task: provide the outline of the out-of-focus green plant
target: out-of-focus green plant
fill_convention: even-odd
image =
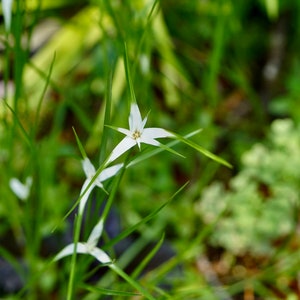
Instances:
[[[285,81],[286,91],[285,93],[277,96],[270,104],[270,109],[273,114],[278,117],[283,116],[289,115],[296,122],[298,122],[300,116],[299,97],[300,87],[298,83],[298,78],[300,74],[300,61],[297,59],[295,59],[293,67],[290,73],[287,77]]]
[[[267,255],[275,252],[275,242],[285,238],[292,234],[295,229],[299,204],[300,160],[300,126],[296,127],[290,119],[278,119],[272,123],[268,143],[256,144],[242,156],[242,170],[230,181],[228,191],[222,183],[216,182],[204,190],[201,201],[197,203],[197,209],[205,223],[213,223],[223,213],[211,236],[210,241],[213,245],[221,246],[233,253],[242,255],[248,253],[255,255]]]

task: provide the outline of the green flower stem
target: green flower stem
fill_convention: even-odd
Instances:
[[[82,214],[78,214],[76,218],[75,224],[74,243],[75,245],[73,254],[71,260],[71,267],[69,279],[68,284],[67,296],[67,300],[72,300],[73,295],[74,291],[74,282],[76,266],[77,252],[76,253],[77,248],[77,244],[79,241],[81,224],[82,224],[83,215]]]
[[[106,98],[105,104],[105,108],[104,121],[102,127],[102,135],[100,148],[99,153],[99,159],[100,163],[105,160],[107,142],[108,138],[108,132],[106,127],[105,124],[110,124],[111,109],[112,95],[112,81],[113,75],[111,71],[108,76],[106,88],[107,93],[106,91],[105,100]]]
[[[134,91],[133,84],[130,71],[129,62],[127,46],[127,45],[124,41],[124,63],[126,78],[130,93],[129,107],[132,102],[136,104],[138,104],[137,103]]]
[[[67,300],[71,300],[74,292],[74,282],[76,266],[77,251],[77,243],[79,242],[80,234],[80,229],[82,224],[83,214],[78,214],[78,215],[75,221],[75,225],[74,242],[75,246],[74,248],[74,252],[71,259],[71,267],[69,280],[68,285]],[[105,221],[109,212],[111,206],[115,197],[120,181],[124,172],[125,168],[124,167],[120,173],[120,175],[115,178],[113,187],[108,199],[108,201],[105,207],[104,211],[102,215],[102,219]],[[79,196],[79,201],[85,193],[86,193],[93,181],[93,179],[91,182],[80,197]],[[103,169],[101,166],[94,177],[95,179]]]

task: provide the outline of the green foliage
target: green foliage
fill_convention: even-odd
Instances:
[[[111,295],[115,300],[142,295],[159,299],[205,299],[230,298],[292,299],[298,294],[299,238],[297,231],[299,224],[299,80],[300,2],[277,0],[212,1],[158,0],[117,1],[113,0],[12,0],[2,0],[1,5],[6,5],[0,29],[0,202],[0,259],[5,259],[26,286],[18,293],[11,292],[13,299],[64,299],[68,298],[101,299]],[[94,189],[86,208],[88,216],[83,220],[75,216],[76,232],[73,236],[74,210],[82,198],[79,194],[84,178],[79,159],[89,157],[95,166],[100,166],[90,183],[90,188],[104,167],[105,161],[122,136],[113,126],[127,127],[131,101],[138,103],[142,116],[148,116],[147,127],[157,126],[180,134],[160,148],[142,144],[141,151],[134,146],[128,154],[118,158],[120,162],[126,161],[126,167],[118,177],[104,182],[104,189]],[[100,208],[104,210],[101,217],[106,220],[115,209],[120,215],[122,231],[112,238],[104,231],[101,247],[117,264],[115,268],[99,266],[89,268],[92,257],[75,255],[56,264],[51,259],[67,244],[58,238],[68,232],[68,242],[82,242],[88,237],[98,220]],[[146,272],[146,263],[166,244],[175,247],[176,256]],[[28,189],[29,197],[20,197],[11,190],[11,179],[17,179]],[[115,245],[132,238],[122,253],[115,253]],[[127,49],[124,69],[124,42]],[[0,283],[3,278],[0,265]],[[200,268],[204,260],[206,268]]]
[[[197,209],[205,223],[209,224],[220,218],[210,238],[210,243],[223,247],[234,254],[243,255],[247,253],[254,255],[272,255],[277,250],[276,241],[289,238],[295,232],[297,224],[297,213],[300,202],[298,189],[300,180],[300,127],[295,125],[290,119],[280,119],[272,122],[268,142],[256,144],[242,156],[242,167],[240,172],[230,180],[228,189],[221,183],[215,182],[204,190],[201,200],[197,205]]]

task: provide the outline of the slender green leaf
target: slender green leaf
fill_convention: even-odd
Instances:
[[[2,100],[2,103],[4,103],[13,115],[15,121],[19,127],[26,141],[31,148],[33,148],[33,144],[29,134],[28,134],[26,130],[22,124],[16,113],[13,109],[6,101]]]
[[[180,141],[184,143],[198,151],[209,158],[213,160],[230,168],[232,168],[232,165],[225,160],[218,156],[212,153],[206,149],[192,141],[182,136],[175,133],[173,133],[176,138]]]
[[[129,108],[132,102],[136,104],[138,104],[137,103],[134,91],[133,84],[131,76],[130,68],[129,63],[128,52],[126,42],[124,44],[124,63],[126,78],[130,93],[130,97],[129,106],[128,104]]]
[[[133,166],[134,165],[152,157],[157,154],[165,150],[164,148],[157,147],[153,149],[152,149],[149,151],[142,151],[141,154],[134,158],[126,167],[128,168]],[[202,131],[202,129],[198,129],[184,136],[185,138],[189,138],[197,134]],[[179,140],[175,140],[171,142],[170,142],[165,145],[166,147],[170,148],[176,145],[180,142]],[[181,154],[180,156],[182,156]]]
[[[76,140],[77,144],[82,156],[84,159],[88,157],[87,156],[83,146],[78,136],[74,127],[72,127]]]
[[[83,288],[91,292],[96,294],[100,294],[114,296],[125,296],[123,297],[137,296],[141,295],[140,293],[130,292],[121,291],[109,289],[98,287],[86,285],[82,285]]]
[[[37,105],[36,114],[34,125],[35,126],[33,131],[35,135],[36,134],[39,124],[39,120],[41,109],[42,103],[47,90],[49,86],[51,80],[51,76],[55,61],[55,56],[56,58],[55,52],[54,55],[50,65],[49,71],[45,79],[45,85]]]
[[[132,287],[136,288],[143,296],[150,300],[155,300],[155,298],[143,287],[136,281],[128,275],[121,269],[115,264],[112,264],[107,266],[129,283]]]
[[[108,132],[106,126],[105,128],[105,124],[110,124],[111,114],[112,93],[112,79],[113,77],[112,70],[109,75],[108,74],[106,89],[105,100],[105,111],[104,118],[102,126],[102,135],[99,153],[99,159],[100,163],[105,160],[106,148],[108,136]]]
[[[125,238],[133,232],[139,227],[144,224],[148,222],[152,219],[166,206],[185,188],[188,184],[190,182],[187,182],[179,188],[167,201],[158,208],[152,212],[140,221],[134,225],[127,229],[121,232],[118,236],[114,238],[106,244],[103,248],[103,249],[107,249],[113,245],[117,243]]]
[[[164,144],[160,143],[159,147],[162,148],[162,149],[167,151],[178,156],[182,158],[186,158],[185,156],[176,151]]]
[[[136,268],[132,274],[131,273],[132,278],[137,278],[141,273],[154,256],[160,248],[161,247],[164,240],[164,234],[155,246],[141,262]]]

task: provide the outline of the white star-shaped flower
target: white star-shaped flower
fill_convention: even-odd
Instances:
[[[87,201],[90,194],[94,187],[97,186],[103,189],[103,186],[102,182],[116,175],[119,171],[122,168],[123,164],[118,164],[108,168],[104,169],[95,179],[91,184],[91,182],[96,174],[96,171],[93,165],[87,157],[82,161],[82,166],[86,176],[86,179],[81,189],[80,195],[82,196],[80,201],[79,208],[79,214],[82,214]]]
[[[93,229],[87,241],[88,242],[78,242],[76,246],[76,253],[83,254],[88,254],[92,256],[97,259],[100,263],[105,264],[111,263],[112,261],[110,257],[101,249],[97,247],[96,247],[99,240],[102,234],[103,228],[103,219],[100,219],[100,220],[97,224]],[[68,245],[57,254],[54,259],[56,261],[62,258],[73,254],[75,249],[75,243],[72,243]]]
[[[108,159],[107,164],[108,164],[116,159],[128,150],[137,144],[140,149],[142,143],[148,144],[158,146],[162,145],[155,139],[159,138],[174,137],[174,135],[166,130],[161,128],[144,128],[147,121],[147,115],[143,120],[142,118],[137,104],[132,102],[129,118],[129,129],[121,128],[114,128],[122,133],[126,135],[126,136],[114,149]]]

